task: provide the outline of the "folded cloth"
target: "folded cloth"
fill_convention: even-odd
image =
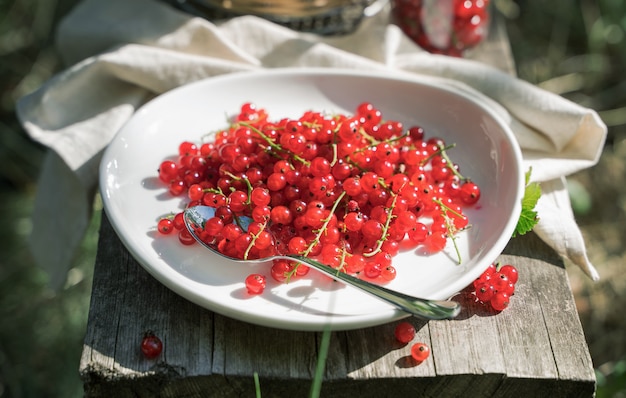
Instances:
[[[217,23],[185,14],[155,0],[83,0],[63,21],[57,33],[57,48],[68,68],[19,101],[16,109],[23,126],[33,139],[52,149],[42,171],[33,218],[34,227],[31,241],[36,259],[49,273],[52,286],[58,287],[64,282],[69,265],[85,231],[98,178],[98,164],[103,150],[119,129],[141,105],[154,96],[184,84],[221,74],[265,68],[290,67],[322,67],[362,69],[427,75],[439,78],[441,82],[477,92],[486,97],[510,125],[521,146],[526,167],[532,167],[532,178],[547,187],[538,207],[541,220],[534,231],[561,255],[578,265],[594,280],[599,275],[587,258],[585,245],[572,213],[565,187],[565,176],[594,165],[600,156],[606,135],[606,127],[596,113],[489,66],[470,60],[430,54],[419,48],[388,21],[388,9],[367,18],[353,34],[337,37],[322,37],[290,30],[253,16],[244,16]]]

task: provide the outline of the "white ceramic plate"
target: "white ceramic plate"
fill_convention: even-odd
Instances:
[[[243,279],[252,272],[268,273],[265,266],[234,265],[198,245],[185,247],[173,236],[158,236],[155,226],[160,216],[181,209],[181,197],[171,197],[156,176],[160,161],[175,154],[179,143],[185,140],[197,140],[208,132],[227,126],[227,117],[236,114],[244,102],[250,101],[267,110],[272,118],[297,117],[308,110],[351,113],[360,102],[369,101],[381,110],[385,118],[401,121],[407,126],[417,124],[425,128],[428,136],[438,136],[458,146],[449,155],[459,164],[464,175],[471,177],[483,189],[479,209],[467,211],[472,227],[458,238],[463,261],[458,265],[451,243],[442,253],[432,256],[421,256],[413,252],[402,253],[393,260],[399,275],[388,287],[411,295],[433,299],[447,299],[471,283],[504,249],[516,225],[523,189],[523,174],[520,151],[511,132],[477,95],[468,90],[445,88],[435,80],[422,78],[329,69],[285,69],[228,75],[205,80],[170,91],[142,107],[120,131],[105,152],[101,166],[101,190],[107,215],[124,244],[143,267],[164,285],[193,302],[223,315],[266,326],[300,330],[321,330],[327,325],[334,329],[352,329],[385,323],[407,316],[388,305],[357,290],[320,276],[312,270],[306,278],[279,285],[268,276],[268,286],[262,295],[250,296],[245,291]]]

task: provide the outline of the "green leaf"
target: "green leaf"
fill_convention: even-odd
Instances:
[[[530,183],[530,177],[532,170],[532,168],[527,171],[525,178],[525,191],[522,200],[522,210],[515,230],[513,234],[513,237],[526,234],[532,230],[539,220],[538,214],[535,210],[536,205],[541,195],[541,188],[538,182]]]

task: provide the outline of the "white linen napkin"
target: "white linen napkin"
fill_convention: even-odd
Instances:
[[[64,19],[57,33],[57,47],[68,68],[19,101],[16,109],[23,126],[33,139],[51,148],[42,170],[35,207],[31,240],[35,258],[50,275],[51,286],[58,287],[65,281],[67,271],[87,225],[98,178],[98,166],[102,151],[137,108],[154,96],[181,85],[216,75],[265,68],[290,67],[324,67],[378,70],[393,73],[413,73],[438,77],[442,82],[482,93],[510,124],[522,148],[526,167],[533,167],[533,180],[541,182],[545,191],[538,206],[540,221],[534,231],[561,255],[578,265],[595,281],[600,276],[587,258],[584,241],[572,213],[565,187],[565,176],[594,165],[600,156],[606,135],[606,127],[596,113],[489,66],[469,60],[429,54],[418,47],[395,26],[388,24],[388,9],[366,19],[355,33],[339,37],[322,37],[293,31],[252,16],[239,17],[217,24],[179,12],[155,0],[84,0]]]

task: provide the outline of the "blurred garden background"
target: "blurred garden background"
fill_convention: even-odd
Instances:
[[[623,310],[626,306],[626,94],[626,2],[622,0],[563,0],[556,2],[537,0],[491,0],[505,19],[520,77],[582,105],[597,110],[609,127],[609,135],[602,158],[596,167],[569,178],[574,209],[588,245],[590,259],[602,274],[599,282],[592,282],[573,266],[567,268],[598,378],[598,397],[626,397],[626,321]],[[95,257],[100,207],[96,201],[94,216],[85,241],[73,263],[65,284],[58,292],[48,289],[45,274],[35,266],[27,246],[27,240],[31,230],[31,214],[39,170],[45,151],[25,134],[15,117],[15,101],[33,90],[63,68],[54,50],[54,33],[58,22],[79,0],[0,0],[0,392],[0,397],[79,397],[83,395],[81,382],[77,372],[89,305],[93,262]]]

